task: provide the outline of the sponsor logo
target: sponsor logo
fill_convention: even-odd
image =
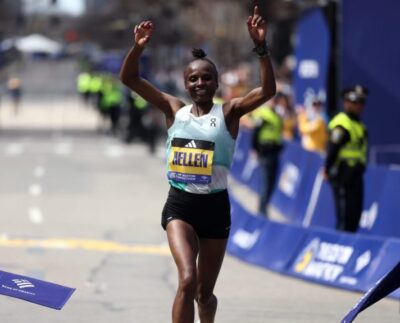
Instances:
[[[346,264],[348,263],[354,251],[353,247],[339,244],[322,241],[318,238],[314,238],[304,249],[294,264],[294,271],[308,277],[330,282],[335,282],[342,273]],[[357,283],[353,279],[352,283]]]
[[[317,61],[315,60],[302,60],[299,64],[299,76],[304,79],[317,78],[319,77],[319,65]]]
[[[233,243],[239,247],[243,249],[248,250],[252,248],[254,246],[258,239],[261,233],[261,232],[258,228],[257,230],[253,232],[249,232],[242,229],[238,229],[235,233],[232,238]]]
[[[29,280],[23,279],[13,279],[12,282],[17,286],[15,287],[4,284],[2,284],[1,283],[0,288],[17,293],[34,296],[37,294],[35,293],[30,291],[24,290],[26,289],[35,288],[35,285],[31,282]]]
[[[357,274],[361,271],[368,266],[371,260],[371,252],[372,251],[368,250],[358,257],[356,261],[356,265],[354,271],[355,274]]]
[[[210,121],[210,127],[216,127],[217,125],[216,124],[216,120],[218,119],[214,118],[211,118]]]
[[[339,279],[339,283],[353,286],[357,284],[358,280],[354,277],[345,276],[341,276]]]
[[[197,148],[196,144],[194,140],[191,140],[190,142],[185,145],[185,147],[192,148]]]
[[[366,229],[372,229],[378,216],[379,206],[377,202],[374,202],[369,209],[363,211],[362,214],[360,221],[360,227]]]
[[[35,286],[29,281],[25,279],[14,279],[12,280],[20,289],[29,288],[34,288]]]
[[[291,163],[286,163],[288,164],[285,164],[279,180],[278,186],[281,191],[286,195],[291,198],[292,198],[296,195],[297,191],[298,184],[300,179],[300,173],[299,168],[295,165]]]

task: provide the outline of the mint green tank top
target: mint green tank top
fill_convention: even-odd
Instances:
[[[191,112],[192,105],[185,106],[176,113],[173,125],[168,129],[167,148],[167,174],[170,186],[192,193],[201,194],[207,194],[217,192],[227,188],[227,177],[232,160],[235,146],[235,141],[231,136],[226,126],[221,104],[215,104],[208,114],[198,117],[194,116]]]

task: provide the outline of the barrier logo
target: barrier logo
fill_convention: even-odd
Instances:
[[[257,229],[257,230],[253,232],[249,232],[242,229],[238,229],[235,233],[232,238],[233,243],[240,247],[241,248],[247,250],[251,249],[255,244],[257,241],[261,233],[261,231]]]
[[[304,276],[329,282],[335,282],[344,270],[344,268],[349,261],[354,251],[353,247],[330,242],[322,241],[317,237],[312,240],[304,249],[294,264],[294,271]]]
[[[279,181],[278,186],[281,191],[286,195],[291,198],[292,198],[296,195],[297,191],[298,184],[300,179],[300,173],[299,169],[295,164],[291,163],[286,163],[288,164],[285,164],[281,175]]]
[[[354,273],[358,274],[360,272],[369,265],[369,264],[371,260],[371,252],[372,251],[368,250],[358,257],[356,261],[356,265],[354,271]]]
[[[299,76],[304,79],[317,78],[318,78],[320,73],[319,70],[319,64],[317,60],[302,60],[299,65]]]
[[[378,216],[379,206],[377,202],[374,202],[369,209],[363,211],[362,214],[360,221],[360,227],[366,229],[372,229]]]
[[[29,280],[23,279],[13,279],[12,281],[21,289],[30,288],[34,288],[35,286]]]

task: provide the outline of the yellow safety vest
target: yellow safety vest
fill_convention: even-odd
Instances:
[[[81,73],[78,75],[77,82],[77,88],[80,93],[85,93],[89,91],[90,89],[90,87],[91,77],[89,73]]]
[[[103,109],[107,109],[114,106],[119,105],[122,101],[122,95],[119,87],[112,83],[107,83],[103,85],[102,93],[103,93],[101,100],[101,106]]]
[[[366,164],[367,156],[367,142],[366,129],[365,125],[361,122],[352,119],[345,113],[341,112],[333,118],[330,122],[328,126],[331,131],[336,127],[340,126],[347,130],[350,136],[350,140],[340,149],[336,162],[339,163],[344,160],[348,165],[352,167],[360,163],[364,165]]]
[[[259,132],[257,140],[261,144],[265,144],[269,143],[280,144],[282,140],[282,133],[283,125],[282,120],[278,114],[272,109],[268,107],[260,107],[257,112],[257,117],[264,121],[265,121],[262,126]]]
[[[101,76],[96,75],[92,77],[91,77],[90,81],[89,90],[91,93],[97,93],[101,91],[103,84],[103,80]]]
[[[147,108],[148,104],[148,102],[140,96],[135,94],[132,91],[131,96],[134,101],[135,108],[139,110],[143,110]]]

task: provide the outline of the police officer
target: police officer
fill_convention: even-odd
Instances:
[[[274,188],[279,160],[279,156],[282,146],[282,141],[283,123],[281,118],[276,112],[274,107],[266,106],[262,106],[255,111],[255,114],[258,118],[257,125],[254,131],[252,141],[252,146],[258,157],[261,173],[261,188],[258,212],[266,216],[266,209],[270,198]]]
[[[78,76],[76,82],[76,86],[79,93],[82,97],[83,101],[86,106],[89,102],[91,81],[91,74],[88,72],[81,72]]]
[[[111,123],[110,133],[113,135],[117,135],[118,125],[119,123],[121,106],[123,99],[120,83],[112,76],[108,76],[104,78],[102,83],[100,104],[100,108],[102,113],[105,117],[108,117]]]
[[[336,115],[330,122],[328,126],[330,134],[329,138],[327,155],[325,163],[324,175],[329,181],[333,190],[336,208],[336,215],[337,219],[336,228],[343,231],[354,232],[357,230],[362,211],[363,201],[363,175],[365,170],[367,158],[367,131],[365,126],[360,119],[368,92],[367,88],[357,85],[343,90],[342,95],[344,103],[344,111]]]
[[[130,143],[133,139],[138,138],[142,140],[146,140],[146,130],[143,124],[143,118],[145,115],[149,105],[147,101],[140,96],[133,92],[130,92],[128,98],[127,96],[129,107],[129,122],[127,128],[127,134],[124,142]]]

